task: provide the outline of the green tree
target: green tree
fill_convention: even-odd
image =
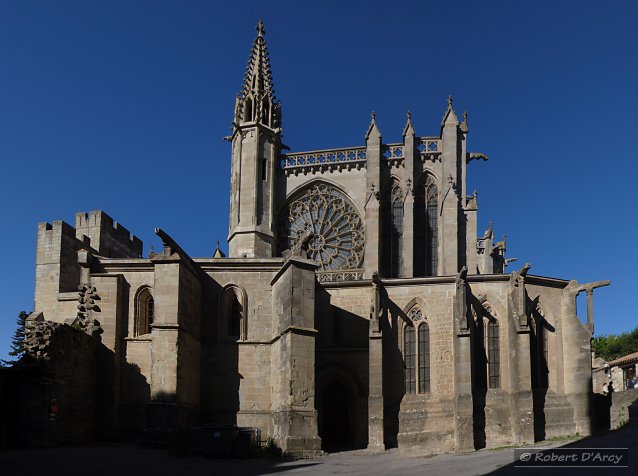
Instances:
[[[609,361],[638,351],[638,327],[632,331],[619,334],[613,334],[600,336],[593,339],[592,344],[594,350],[597,356]]]
[[[26,320],[29,315],[26,311],[21,311],[18,316],[16,323],[16,329],[12,338],[10,347],[11,351],[7,354],[15,359],[12,361],[7,361],[3,360],[1,364],[9,365],[21,358],[24,353],[24,343],[26,327]]]

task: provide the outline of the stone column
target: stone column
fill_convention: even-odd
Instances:
[[[509,389],[508,403],[512,437],[516,443],[534,443],[534,403],[531,382],[531,368],[530,331],[528,323],[527,296],[525,285],[525,277],[531,266],[528,262],[518,270],[511,273],[508,285],[507,316],[498,323],[507,329],[507,349],[516,357],[501,361],[502,381]]]
[[[315,407],[315,340],[317,331],[315,329],[315,274],[316,264],[312,261],[294,257],[287,260],[271,282],[275,339],[271,349],[273,436],[276,444],[287,458],[306,458],[315,457],[321,454],[321,440],[318,435],[317,414]]]
[[[151,332],[152,339],[151,346],[151,403],[147,425],[154,428],[171,428],[177,426],[177,375],[179,324],[178,325],[179,260],[164,260],[155,264],[154,303],[154,320]]]
[[[380,283],[377,272],[373,276],[373,294],[372,298],[369,328],[369,385],[368,408],[368,450],[381,451],[385,449],[384,440],[384,412],[383,381],[382,310],[380,288]]]
[[[447,187],[442,190],[442,199],[441,222],[439,226],[441,241],[439,248],[440,257],[438,274],[445,276],[455,275],[459,270],[459,261],[458,257],[459,249],[458,244],[459,236],[459,203],[455,184],[452,179],[452,175],[448,177]]]
[[[403,248],[402,252],[403,260],[402,277],[414,277],[414,189],[416,177],[414,172],[415,168],[414,163],[418,154],[415,153],[415,133],[411,121],[410,115],[408,115],[408,121],[404,133],[404,160],[406,183],[403,222]]]
[[[364,257],[365,275],[369,278],[372,274],[380,269],[381,235],[380,197],[381,183],[381,134],[376,124],[373,112],[372,121],[366,135],[366,155],[367,159],[366,172],[366,183],[367,195],[365,207],[365,253]]]
[[[468,325],[468,303],[469,287],[466,281],[467,271],[458,274],[455,285],[454,312],[454,387],[455,399],[454,403],[455,431],[455,452],[469,452],[474,450],[473,406],[472,383],[472,361],[471,332]]]
[[[460,170],[459,122],[452,108],[452,99],[451,96],[448,100],[448,107],[441,125],[442,159],[441,196],[442,203],[441,216],[442,220],[439,226],[441,240],[440,247],[440,258],[439,275],[454,275],[460,270],[459,250],[465,248],[458,245],[460,241],[465,240],[465,236],[459,236],[459,214],[462,189],[461,183],[462,179]]]

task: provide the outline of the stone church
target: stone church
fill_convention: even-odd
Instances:
[[[496,240],[491,226],[482,234],[477,228],[478,194],[466,191],[467,173],[487,157],[468,148],[468,115],[458,116],[449,97],[439,130],[428,136],[417,135],[408,114],[400,143],[384,143],[373,113],[360,146],[291,153],[282,142],[282,106],[275,95],[264,30],[260,21],[242,85],[235,103],[230,141],[230,188],[229,257],[217,249],[213,257],[191,257],[165,230],[155,229],[164,247],[144,258],[142,242],[103,211],[77,213],[74,227],[62,221],[38,224],[34,321],[66,322],[97,336],[113,356],[113,370],[99,377],[112,396],[112,424],[122,433],[154,428],[187,428],[200,425],[233,425],[257,428],[289,457],[308,457],[343,448],[419,450],[428,453],[451,452],[531,442],[562,435],[590,433],[591,341],[593,330],[593,289],[609,282],[585,283],[530,274],[529,264],[507,272],[506,242]],[[576,296],[585,290],[588,297],[587,319],[583,323],[576,313]]]

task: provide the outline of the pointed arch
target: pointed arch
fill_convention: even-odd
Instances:
[[[406,394],[421,394],[430,392],[430,364],[431,360],[430,337],[430,326],[420,305],[414,305],[405,313],[406,317],[402,334],[402,344],[404,360],[405,374],[405,390]]]
[[[474,358],[474,367],[475,371],[474,382],[475,389],[491,389],[500,388],[501,384],[500,330],[498,317],[493,305],[485,299],[479,299],[479,301],[472,311],[474,321],[473,336]]]
[[[270,127],[271,126],[270,115],[270,102],[268,97],[265,97],[262,102],[262,120],[264,124]]]
[[[150,333],[154,319],[155,308],[154,303],[154,299],[151,291],[151,287],[145,285],[138,289],[135,295],[134,333],[134,336],[142,336]]]
[[[254,106],[252,95],[251,97],[250,95],[246,97],[244,105],[244,122],[253,122]]]
[[[429,173],[424,174],[415,190],[414,211],[414,270],[415,276],[436,276],[438,272],[439,224],[439,189],[435,177]]]
[[[221,292],[219,316],[220,316],[219,325],[219,334],[221,338],[234,341],[242,341],[247,339],[247,303],[247,295],[244,289],[234,284],[229,284],[224,287]]]
[[[487,363],[488,367],[488,389],[500,388],[501,384],[500,377],[500,335],[499,322],[495,319],[488,320],[487,329],[487,340],[486,344],[488,355]]]
[[[415,326],[409,323],[408,325],[404,326],[403,335],[403,347],[405,370],[405,394],[416,394],[416,373],[415,369],[416,361],[416,349]]]
[[[418,379],[419,393],[426,393],[430,392],[430,331],[428,321],[423,321],[418,327],[418,350],[417,348],[418,356]]]
[[[383,276],[392,278],[395,277],[400,277],[402,273],[403,220],[404,210],[404,193],[400,183],[397,179],[393,177],[383,193],[382,210],[382,250]]]

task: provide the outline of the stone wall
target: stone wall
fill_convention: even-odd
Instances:
[[[61,444],[78,444],[92,441],[96,436],[96,419],[109,398],[113,397],[112,385],[103,395],[98,392],[96,382],[100,378],[98,361],[99,342],[92,337],[69,326],[40,320],[32,331],[40,335],[39,357],[26,357],[11,368],[2,370],[0,374],[1,384],[1,425],[4,445],[27,446],[49,446]]]
[[[624,391],[614,392],[611,397],[610,417],[611,429],[618,429],[625,425],[629,421],[630,415],[630,411],[629,407],[635,402],[638,401],[638,389],[629,389]]]

